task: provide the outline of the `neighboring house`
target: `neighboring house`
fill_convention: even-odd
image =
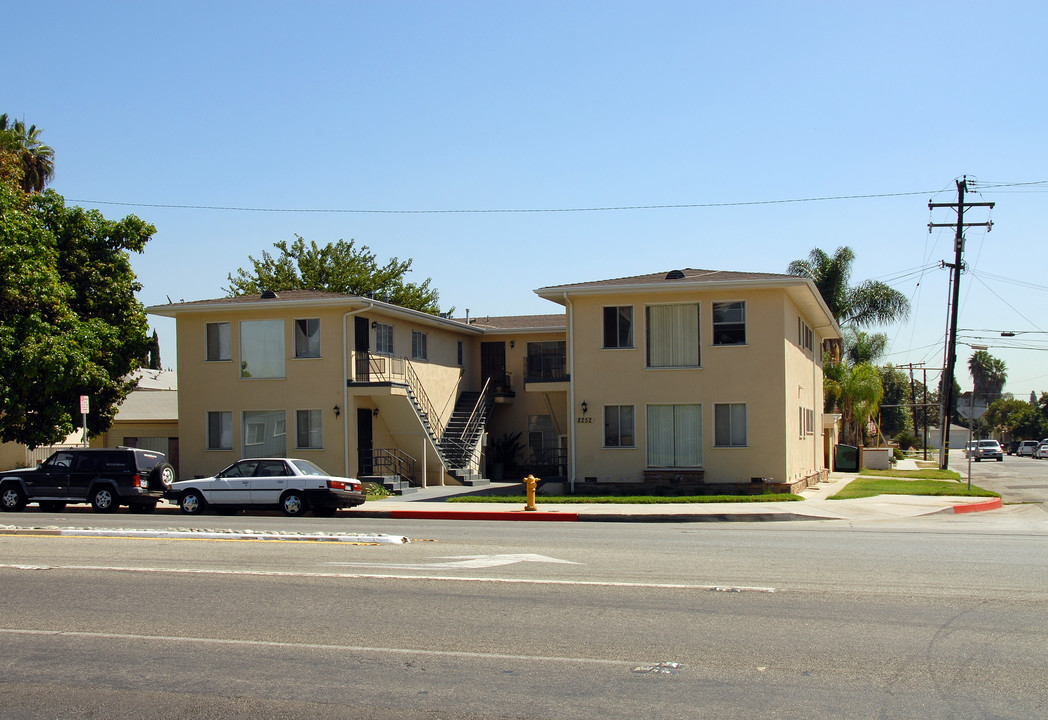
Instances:
[[[177,472],[180,466],[179,447],[178,402],[177,374],[173,371],[141,369],[136,371],[137,385],[120,406],[109,430],[101,435],[90,439],[91,447],[135,447],[164,453]]]
[[[424,314],[368,298],[313,291],[294,291],[153,306],[149,313],[176,318],[179,381],[180,477],[205,476],[244,456],[284,455],[305,457],[332,471],[359,477],[399,475],[418,485],[472,482],[488,470],[484,459],[503,439],[520,439],[515,471],[565,479],[572,487],[643,483],[652,491],[685,491],[697,486],[807,483],[826,472],[836,426],[823,418],[822,341],[839,337],[839,329],[810,280],[787,275],[684,270],[622,279],[542,288],[536,294],[564,306],[564,314],[453,319]]]

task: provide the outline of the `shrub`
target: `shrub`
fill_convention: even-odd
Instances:
[[[908,450],[919,446],[920,442],[916,436],[907,432],[900,432],[894,437],[894,441],[898,444],[900,449],[904,450]]]

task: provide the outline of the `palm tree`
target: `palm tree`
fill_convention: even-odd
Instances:
[[[828,407],[836,407],[841,414],[842,428],[842,439],[850,443],[861,446],[865,444],[865,429],[871,417],[876,413],[884,392],[880,374],[877,368],[867,363],[861,363],[853,366],[842,362],[830,362],[825,369],[825,381],[826,403]]]
[[[883,333],[870,334],[850,326],[844,332],[845,357],[851,365],[857,365],[863,363],[873,364],[883,355],[887,347],[888,337]]]
[[[11,157],[20,166],[21,174],[20,185],[25,192],[41,192],[54,177],[54,150],[40,141],[39,136],[42,130],[33,125],[27,127],[23,121],[17,120],[10,122],[6,113],[0,115],[0,153]]]
[[[977,350],[969,360],[969,369],[973,379],[975,396],[985,399],[987,406],[1000,396],[1007,378],[1007,373],[1004,361],[994,357],[984,350]]]
[[[875,281],[865,281],[855,286],[848,285],[855,255],[849,247],[839,247],[832,257],[818,248],[812,249],[807,260],[796,260],[790,263],[787,270],[788,274],[810,278],[816,286],[838,324],[865,327],[905,319],[909,313],[909,302],[903,294],[883,283]]]

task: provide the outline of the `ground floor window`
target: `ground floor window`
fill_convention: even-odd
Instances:
[[[635,447],[634,424],[634,405],[610,405],[604,407],[604,446],[608,448]]]
[[[207,448],[211,450],[231,450],[233,446],[232,412],[228,411],[207,412]]]
[[[747,445],[746,419],[746,403],[734,403],[732,404],[714,404],[715,433],[715,445],[719,447],[741,447]]]
[[[285,457],[287,452],[287,440],[286,413],[282,410],[271,410],[267,411],[244,411],[243,416],[243,449],[242,456],[246,458],[257,457]]]
[[[649,467],[700,467],[702,463],[702,435],[701,404],[673,404],[671,405],[648,405],[647,410],[647,463]]]
[[[296,447],[302,449],[321,449],[323,446],[321,410],[297,410],[296,415]]]

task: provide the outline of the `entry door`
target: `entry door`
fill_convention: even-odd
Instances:
[[[506,374],[506,351],[504,342],[481,342],[481,362],[482,384],[490,378],[495,392],[501,392],[508,391]]]
[[[373,451],[373,419],[372,410],[365,408],[357,409],[358,470],[358,476],[369,476],[374,474]]]
[[[360,316],[356,316],[354,328],[356,358],[354,379],[359,382],[366,382],[370,380],[369,365],[370,331],[370,324],[368,319]]]

